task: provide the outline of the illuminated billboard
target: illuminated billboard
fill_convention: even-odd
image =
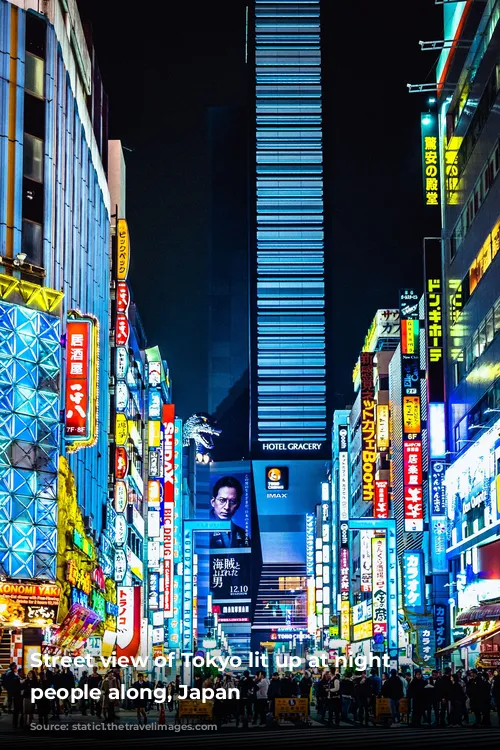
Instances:
[[[377,536],[372,538],[371,542],[372,546],[372,578],[373,600],[373,635],[387,635],[387,562],[386,557],[387,553],[385,537],[381,537]]]
[[[97,395],[98,363],[98,321],[92,316],[77,316],[77,313],[69,313],[66,336],[67,344],[65,398],[65,438],[69,452],[94,445],[97,438]]]
[[[361,428],[362,454],[362,499],[371,503],[374,499],[374,491],[376,452],[375,406],[373,372],[373,353],[362,352],[360,358],[361,398]]]
[[[61,338],[60,321],[58,317],[22,306],[0,301],[0,367],[3,385],[0,389],[0,437],[2,458],[0,462],[0,568],[8,577],[29,579],[34,578],[54,580],[56,575],[57,521],[57,494],[61,405],[59,391],[61,364]]]
[[[500,425],[500,419],[466,450],[445,472],[445,479],[447,506],[447,514],[452,526],[450,546],[459,544],[480,530],[485,530],[497,523],[500,517],[496,483],[496,466],[500,458],[500,440],[498,436]]]
[[[174,565],[174,511],[175,507],[174,494],[174,450],[175,408],[173,404],[164,404],[162,412],[163,458],[163,554],[164,576],[164,608],[165,618],[173,617]]]
[[[436,113],[426,112],[421,117],[422,166],[424,197],[424,202],[426,206],[439,206],[439,196],[440,192],[439,179],[440,168],[439,163],[438,140],[438,117]]]
[[[405,550],[403,553],[402,566],[403,564],[403,598],[405,608],[412,612],[423,612],[425,603],[424,578],[424,567],[423,555],[420,550]]]
[[[210,496],[209,518],[214,521],[230,521],[230,531],[215,531],[210,534],[210,591],[212,592],[214,605],[231,604],[235,610],[222,612],[219,617],[221,622],[249,622],[250,617],[249,607],[250,603],[252,567],[251,550],[251,478],[249,473],[236,473],[225,475],[213,473],[211,477],[212,486]],[[236,605],[244,607],[243,611],[236,609]]]
[[[424,511],[421,432],[422,426],[420,380],[419,306],[419,296],[414,290],[406,289],[400,291],[401,336],[401,360],[403,435],[404,486],[404,532],[422,532],[424,527]]]

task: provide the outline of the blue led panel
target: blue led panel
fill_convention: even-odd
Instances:
[[[256,135],[256,316],[256,353],[257,439],[265,451],[269,444],[279,443],[288,445],[287,441],[323,443],[327,438],[325,326],[323,163],[320,28],[320,3],[306,0],[268,2],[255,0]]]
[[[60,365],[60,320],[52,315],[5,302],[0,302],[0,568],[11,578],[44,578],[54,580],[56,575],[58,438],[60,412],[59,389]]]

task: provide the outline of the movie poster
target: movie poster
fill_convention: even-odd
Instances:
[[[213,532],[210,536],[210,590],[213,596],[214,611],[218,613],[220,622],[248,622],[250,618],[251,548],[251,480],[249,473],[234,473],[226,475],[217,474],[211,475],[211,484],[209,518],[213,520],[231,521],[231,531]]]

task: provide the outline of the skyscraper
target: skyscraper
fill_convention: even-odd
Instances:
[[[248,47],[255,76],[255,150],[251,166],[256,169],[252,175],[250,303],[251,337],[251,440],[253,456],[286,455],[316,457],[328,455],[327,359],[326,355],[327,291],[325,278],[324,184],[321,31],[320,1],[300,0],[294,3],[255,0]]]

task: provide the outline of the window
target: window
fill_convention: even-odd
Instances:
[[[484,323],[479,330],[478,335],[478,356],[480,356],[484,351],[486,347],[486,326]]]
[[[486,347],[492,342],[495,335],[494,325],[493,320],[493,310],[488,315],[486,319]]]
[[[23,219],[22,234],[22,252],[26,254],[28,261],[38,266],[43,266],[42,237],[42,225],[38,223]]]
[[[25,177],[41,182],[43,179],[43,141],[25,132],[24,137],[23,164],[23,173]]]
[[[44,60],[26,52],[25,73],[25,89],[38,97],[43,98],[44,94]]]
[[[494,322],[495,334],[499,333],[500,331],[500,302],[497,302],[494,309]]]

